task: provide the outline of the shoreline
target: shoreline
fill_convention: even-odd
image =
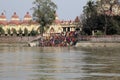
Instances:
[[[88,42],[84,43],[78,43],[75,47],[80,50],[92,53],[98,54],[105,53],[103,54],[109,53],[107,54],[119,53],[120,51],[120,43],[118,42]]]
[[[87,48],[99,48],[114,47],[120,47],[120,43],[119,39],[117,40],[115,39],[111,40],[109,40],[113,38],[107,39],[106,37],[104,41],[103,39],[101,42],[101,38],[99,42],[99,40],[95,40],[98,38],[93,39],[95,38],[91,38],[94,40],[88,41],[81,41],[77,42],[77,44],[73,47]],[[0,39],[0,47],[6,47],[4,46],[8,47],[12,47],[13,46],[14,47],[19,46],[17,47],[21,46],[19,47],[25,47],[23,46],[28,47],[30,41],[34,40],[36,37],[35,36],[33,37],[21,37],[11,36],[13,37],[7,36],[1,36]]]
[[[108,47],[109,48],[120,47],[120,42],[78,42],[75,46],[75,47],[88,48],[107,48]]]
[[[79,42],[74,46],[72,47],[83,48],[87,48],[85,49],[92,48],[115,48],[120,47],[120,42],[89,42],[85,41],[83,42]],[[28,42],[0,42],[0,47],[29,47],[29,46]]]
[[[0,42],[0,47],[28,47],[28,43],[26,42]]]

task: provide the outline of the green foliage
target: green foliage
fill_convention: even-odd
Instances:
[[[11,31],[8,27],[7,32],[10,36],[11,32]]]
[[[39,33],[33,29],[32,30],[30,33],[31,36],[35,36]]]
[[[107,34],[120,34],[120,25],[119,20],[120,22],[120,16],[113,16],[108,19]]]
[[[18,30],[19,34],[22,34],[23,32],[21,28]]]
[[[33,12],[34,10],[33,15],[34,19],[40,24],[40,32],[43,33],[44,33],[44,27],[46,27],[46,26],[51,24],[55,19],[55,15],[56,9],[57,7],[55,3],[50,0],[36,0],[32,3],[36,6],[34,7],[33,8]]]
[[[1,25],[0,28],[0,34],[5,34],[5,32],[3,28],[2,27]]]
[[[94,34],[97,35],[103,35],[103,32],[99,31],[98,31]]]
[[[96,6],[94,2],[93,1],[89,1],[85,7],[84,5],[84,10],[83,11],[84,13],[82,21],[83,25],[83,31],[89,35],[92,35],[92,31],[95,30],[96,30],[97,24],[96,25],[97,15]]]
[[[84,6],[84,10],[83,11],[86,17],[86,18],[95,17],[93,16],[97,14],[96,6],[94,2],[95,1],[88,1],[86,6]]]
[[[86,6],[85,5],[83,12],[84,10],[84,13],[82,17],[83,30],[83,34],[84,33],[88,35],[92,35],[92,31],[100,31],[100,34],[99,32],[95,34],[97,35],[101,34],[100,35],[104,33],[105,34],[109,35],[120,34],[120,21],[119,23],[120,19],[120,16],[114,16],[116,15],[112,16],[109,15],[105,14],[104,15],[104,11],[103,14],[99,14],[97,11],[97,6],[101,7],[94,2],[93,1],[89,1]]]
[[[25,27],[24,32],[25,36],[29,35],[28,34],[28,29],[26,28]]]
[[[16,29],[12,28],[14,29],[12,29],[14,35],[15,34],[16,36],[17,32]]]

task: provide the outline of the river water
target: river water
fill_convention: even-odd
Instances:
[[[71,47],[65,48],[46,48],[32,47],[34,48],[28,47],[0,47],[0,80],[120,80],[120,54],[118,53],[110,52],[112,51],[105,53],[93,53],[81,50],[82,49],[74,48],[69,48]]]

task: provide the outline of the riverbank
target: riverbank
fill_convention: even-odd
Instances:
[[[80,48],[82,48],[86,49],[84,48],[88,49],[91,48],[89,49],[94,48],[112,48],[117,47],[115,48],[120,47],[120,43],[116,42],[115,44],[115,42],[113,43],[109,42],[111,43],[108,43],[104,42],[106,43],[100,42],[93,42],[95,43],[91,42],[83,41],[85,42],[80,42],[75,45],[75,47]],[[0,47],[28,47],[29,46],[28,42],[0,42]],[[57,46],[56,45],[56,47],[57,47]],[[58,47],[59,47],[59,46],[58,45]]]
[[[116,46],[114,47],[80,47],[77,49],[83,50],[81,51],[91,52],[89,53],[94,54],[98,55],[96,54],[101,55],[101,54],[105,55],[105,54],[109,56],[112,55],[116,54],[117,52],[119,55],[120,51],[120,46]]]
[[[10,42],[2,42],[1,44],[0,42],[0,47],[28,47],[28,43],[26,42],[15,42],[17,43],[13,42],[12,43]]]
[[[35,39],[37,37],[35,36],[0,36],[0,43],[27,43]]]
[[[0,47],[25,47],[23,46],[27,47],[29,42],[35,39],[37,37],[27,36],[0,36]]]
[[[120,42],[93,42],[86,41],[82,42],[79,42],[74,46],[77,47],[90,48],[100,48],[113,47],[120,47]]]
[[[109,42],[110,43],[106,42],[93,42],[95,43],[91,42],[80,42],[82,43],[78,43],[76,46],[77,49],[85,51],[92,53],[99,54],[106,54],[107,52],[108,56],[111,54],[115,53],[119,53],[120,51],[120,43],[116,42],[111,42],[113,43]]]
[[[113,47],[113,48],[116,47],[120,47],[120,37],[108,37],[110,38],[106,37],[104,38],[100,37],[96,37],[98,38],[92,38],[85,40],[87,41],[82,41],[80,40],[75,46],[75,47],[88,48],[100,48]],[[28,43],[34,40],[36,37],[29,36],[25,37],[21,36],[23,37],[17,36],[0,36],[0,47],[9,46],[10,47],[15,46],[13,47],[18,46],[28,46]],[[63,40],[62,40],[61,36],[59,40],[57,37],[58,42],[60,40],[65,41]],[[62,46],[58,46],[56,47],[60,47]],[[70,40],[65,40],[68,41]]]

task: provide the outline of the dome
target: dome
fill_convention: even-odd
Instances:
[[[24,17],[24,19],[27,18],[32,19],[31,15],[29,13],[28,11]]]
[[[15,11],[11,19],[18,19],[19,21],[19,17],[16,13]]]
[[[27,12],[24,17],[23,23],[27,24],[31,22],[32,18],[30,14],[28,13],[30,12]]]
[[[61,22],[59,19],[57,14],[55,12],[55,19],[54,23],[56,24],[60,24]]]
[[[75,22],[80,22],[80,20],[78,16],[75,18]]]
[[[1,12],[0,19],[6,19],[6,17],[3,12],[2,14]]]
[[[34,22],[32,20],[32,16],[28,13],[30,12],[27,12],[24,17],[22,24],[33,24]]]
[[[10,20],[9,24],[16,24],[16,25],[20,24],[20,20],[18,15],[17,15],[15,11],[12,17],[11,18],[11,22]]]
[[[3,12],[0,16],[0,25],[6,25],[7,24],[6,17]]]

